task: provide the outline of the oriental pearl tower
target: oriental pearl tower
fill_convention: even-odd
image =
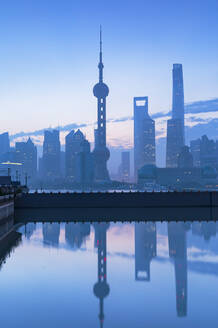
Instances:
[[[99,182],[102,183],[110,181],[109,175],[107,167],[107,162],[110,156],[110,152],[106,145],[106,98],[109,93],[109,89],[107,85],[103,81],[103,70],[104,66],[102,60],[102,31],[100,26],[100,49],[98,69],[99,69],[99,82],[94,86],[93,91],[94,96],[97,98],[97,128],[95,131],[95,145],[93,153],[94,157],[95,169],[94,178],[95,182]]]

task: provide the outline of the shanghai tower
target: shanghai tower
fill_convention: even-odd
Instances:
[[[180,153],[182,148],[185,144],[184,127],[184,96],[183,77],[183,73],[182,64],[174,64],[172,73],[173,81],[173,88],[172,111],[172,119],[167,121],[167,138],[166,161],[166,167],[178,167],[178,157]]]
[[[104,66],[102,60],[102,33],[100,27],[100,45],[99,62],[98,66],[99,72],[99,82],[94,86],[93,91],[94,96],[97,98],[97,128],[95,131],[95,145],[93,153],[94,156],[95,170],[94,176],[95,182],[99,182],[102,183],[110,181],[109,174],[107,168],[107,162],[110,156],[110,152],[106,145],[106,98],[109,93],[109,89],[107,85],[103,81],[103,70]]]

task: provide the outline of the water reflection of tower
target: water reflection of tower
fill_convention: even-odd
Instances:
[[[184,223],[180,222],[176,223],[177,222],[169,222],[168,225],[168,232],[169,252],[169,256],[174,259],[175,270],[176,288],[176,300],[177,314],[179,317],[186,316],[187,312],[187,256],[186,233],[186,227]]]
[[[43,243],[50,246],[57,247],[59,243],[60,228],[60,224],[58,223],[44,223],[43,226]]]
[[[151,261],[156,255],[156,223],[149,222],[147,223],[135,223],[135,280],[148,281],[150,281],[150,265]]]
[[[90,232],[90,224],[88,223],[66,223],[65,228],[65,239],[68,245],[72,248],[80,248],[85,240],[86,237],[89,236]]]
[[[96,284],[94,286],[93,290],[96,297],[99,298],[100,304],[100,310],[99,314],[100,326],[101,328],[103,327],[104,317],[104,306],[103,302],[105,297],[108,296],[110,290],[109,285],[107,282],[107,262],[106,239],[107,229],[109,228],[109,224],[103,223],[98,223],[94,225],[95,231],[95,247],[97,247],[98,251],[98,280]]]

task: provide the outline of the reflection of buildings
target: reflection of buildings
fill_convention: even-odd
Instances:
[[[25,225],[24,230],[24,234],[27,239],[30,239],[36,229],[36,224],[34,223],[29,223]]]
[[[216,236],[216,222],[193,222],[192,227],[192,233],[195,235],[203,236],[205,241],[209,241],[212,236]]]
[[[90,224],[88,223],[66,223],[65,226],[65,239],[68,245],[73,248],[80,248],[82,245],[85,239],[90,233]]]
[[[139,280],[150,281],[150,263],[152,259],[156,256],[156,223],[149,222],[147,223],[135,223],[135,280]]]
[[[13,231],[6,236],[6,237],[1,240],[0,245],[0,269],[5,262],[8,257],[10,257],[10,256],[13,251],[20,243],[22,239],[22,234],[18,232],[14,231]]]
[[[60,228],[60,224],[58,223],[44,223],[43,226],[43,243],[46,245],[57,247],[59,243]]]
[[[98,251],[98,280],[96,284],[94,286],[93,290],[96,297],[99,298],[100,304],[100,313],[99,311],[100,326],[101,328],[103,327],[104,317],[104,306],[103,302],[105,297],[108,295],[110,290],[107,281],[107,269],[106,264],[107,260],[106,253],[106,237],[107,229],[109,228],[109,224],[103,223],[96,223],[94,227],[95,229],[95,247],[97,247]]]
[[[169,252],[169,256],[174,259],[175,270],[176,286],[176,297],[177,315],[181,317],[186,316],[187,312],[187,256],[186,233],[186,225],[181,222],[175,223],[177,222],[169,222],[168,225],[168,232]]]

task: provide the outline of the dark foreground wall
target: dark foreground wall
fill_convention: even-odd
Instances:
[[[35,221],[41,219],[47,221],[55,219],[66,220],[74,219],[83,220],[165,220],[192,220],[196,219],[203,220],[213,220],[218,219],[218,193],[214,192],[179,192],[159,193],[135,192],[137,193],[93,193],[39,194],[26,194],[15,201],[15,217],[17,221]]]

